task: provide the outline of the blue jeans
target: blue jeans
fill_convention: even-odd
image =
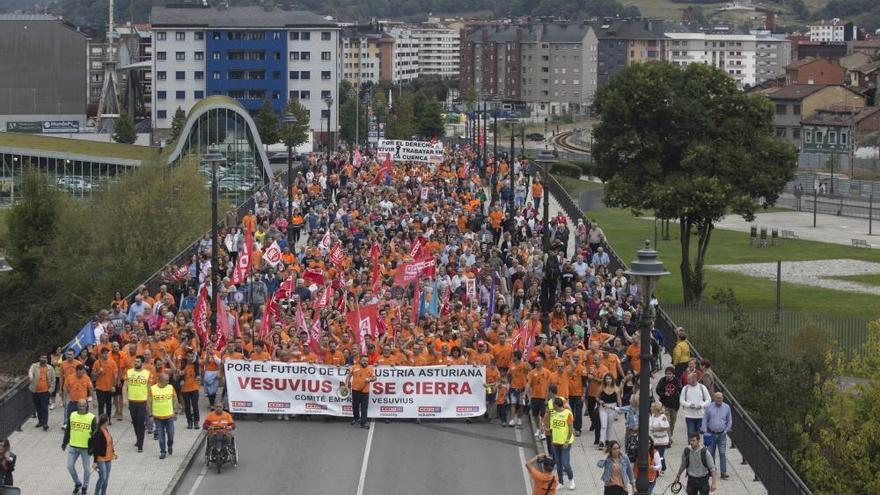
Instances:
[[[73,401],[69,401],[66,406],[65,410],[65,414],[63,422],[63,425],[67,425],[70,415],[78,410],[78,406],[77,402]]]
[[[166,447],[171,448],[173,447],[174,437],[174,423],[175,417],[164,419],[154,418],[155,426],[160,448],[160,453],[164,454],[167,452]]]
[[[702,418],[686,418],[686,424],[688,436],[693,433],[700,433],[702,425]]]
[[[559,445],[553,444],[552,452],[553,458],[556,463],[558,478],[561,485],[564,481],[563,472],[568,475],[569,479],[573,481],[573,471],[570,462],[571,445]]]
[[[71,446],[67,446],[67,468],[76,486],[89,486],[91,472],[90,459],[87,448],[79,448]],[[82,464],[84,472],[82,481],[81,483],[76,468],[76,463],[78,458],[82,458]]]
[[[724,433],[711,433],[712,437],[712,444],[709,448],[709,451],[714,461],[716,449],[719,451],[720,465],[720,473],[723,475],[727,473],[727,460],[726,451],[727,435]]]
[[[98,461],[97,464],[98,478],[95,490],[95,495],[104,495],[106,494],[111,466],[111,461]]]

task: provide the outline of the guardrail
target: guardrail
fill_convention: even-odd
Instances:
[[[724,395],[731,408],[733,419],[733,427],[730,436],[755,474],[756,479],[761,481],[771,495],[813,495],[810,490],[736,399],[720,378],[716,378],[716,386]],[[573,220],[582,218],[589,228],[590,220],[577,206],[573,200],[552,175],[548,177],[546,186],[565,212]],[[658,308],[656,326],[662,333],[667,349],[670,353],[677,340],[675,333],[677,326],[662,308]],[[626,270],[627,266],[606,240],[604,247],[610,258],[612,274],[617,268]],[[699,359],[699,353],[691,344],[692,354]]]

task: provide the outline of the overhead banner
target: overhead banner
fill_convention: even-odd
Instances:
[[[387,153],[390,153],[393,160],[398,161],[439,162],[443,161],[443,146],[441,142],[437,141],[382,140],[378,141],[377,150],[377,156],[383,156]]]
[[[307,363],[256,362],[230,359],[224,363],[230,412],[237,413],[280,414],[312,414],[336,416],[351,416],[351,394],[345,384],[349,368]],[[383,418],[458,418],[479,416],[485,413],[485,366],[454,366],[400,367],[378,366],[374,368],[377,380],[371,384],[368,411],[368,417]]]

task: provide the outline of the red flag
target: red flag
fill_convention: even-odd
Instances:
[[[340,241],[337,241],[333,248],[329,254],[329,259],[333,264],[338,265],[342,265],[345,259],[345,254]]]
[[[371,289],[374,294],[378,292],[379,278],[379,265],[380,249],[377,243],[374,242],[372,246],[370,251],[370,255],[372,266],[372,272]]]
[[[223,349],[227,343],[230,333],[229,315],[228,314],[225,305],[221,298],[218,302],[218,308],[216,322],[217,330],[217,342],[216,347],[218,351]]]
[[[252,255],[254,241],[253,240],[253,236],[250,230],[246,230],[244,245],[244,249],[237,259],[235,268],[232,275],[231,282],[236,285],[243,283],[247,279],[247,274],[251,267]]]
[[[304,281],[313,283],[319,286],[323,286],[325,281],[324,272],[319,268],[307,268],[304,272],[303,277]]]
[[[330,229],[328,229],[324,235],[319,243],[319,247],[323,250],[329,250],[330,248],[331,238]]]
[[[281,261],[281,250],[276,240],[264,251],[263,258],[268,263],[274,267],[278,265]]]
[[[320,297],[317,298],[314,304],[314,307],[316,311],[328,306],[331,298],[334,292],[331,284],[331,286],[325,288],[322,293]]]
[[[279,319],[278,296],[278,294],[282,291],[279,289],[272,296],[265,306],[265,310],[263,315],[259,335],[259,339],[264,340],[269,335],[272,325]]]
[[[377,185],[381,182],[385,175],[393,170],[393,164],[390,153],[386,153],[386,157],[379,169],[373,181],[373,185]]]
[[[426,240],[424,236],[419,236],[413,243],[409,254],[412,259],[417,260],[421,259],[422,252],[426,243]]]
[[[296,316],[295,314],[296,322],[300,333],[303,332],[309,333],[309,327],[305,319],[304,314],[301,301],[297,306]]]
[[[193,310],[192,316],[192,320],[195,330],[199,336],[201,342],[207,342],[207,324],[208,312],[207,289],[206,284],[202,284],[199,289],[199,293],[196,304]]]
[[[412,308],[410,316],[410,320],[411,324],[416,325],[418,321],[420,305],[421,295],[420,285],[418,279],[416,279],[415,290],[412,301]]]
[[[442,302],[440,311],[441,315],[445,316],[449,314],[451,310],[450,305],[451,291],[451,287],[447,287]]]
[[[436,275],[436,260],[433,258],[428,258],[423,260],[414,262],[406,262],[402,263],[396,268],[394,276],[394,284],[400,286],[406,286],[411,282],[420,277],[432,277]]]
[[[321,323],[318,311],[316,309],[313,319],[314,320],[309,332],[309,344],[310,348],[318,357],[319,362],[323,362],[323,359],[321,355],[319,342],[321,330]]]
[[[361,352],[365,352],[365,337],[367,334],[371,335],[376,335],[376,330],[378,327],[378,304],[372,304],[367,306],[361,307],[347,313],[346,320],[357,341],[361,347]]]

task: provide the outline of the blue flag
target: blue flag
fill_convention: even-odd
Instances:
[[[88,321],[85,325],[71,341],[65,346],[64,350],[73,349],[76,356],[84,349],[96,342],[94,336],[93,325],[91,321]]]
[[[495,306],[495,295],[497,279],[497,272],[493,271],[492,286],[491,284],[490,298],[486,321],[484,326],[484,330],[487,329],[491,326],[492,316],[494,312]]]

